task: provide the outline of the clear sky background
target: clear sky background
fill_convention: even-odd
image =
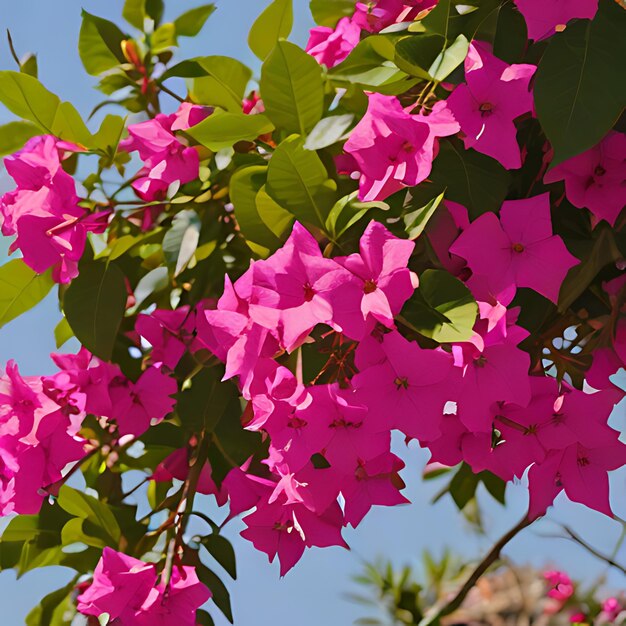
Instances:
[[[357,530],[347,530],[344,535],[352,550],[337,548],[308,551],[300,563],[283,579],[279,578],[277,563],[268,566],[266,557],[237,535],[244,525],[237,520],[229,525],[226,533],[236,548],[239,577],[230,587],[237,626],[256,626],[294,624],[301,626],[348,626],[368,612],[346,599],[345,594],[356,589],[350,577],[361,572],[362,563],[384,556],[398,565],[411,564],[419,571],[420,555],[425,548],[439,555],[447,546],[468,559],[479,558],[493,542],[521,518],[528,504],[525,485],[508,485],[506,511],[482,492],[479,498],[485,509],[486,536],[477,535],[464,523],[448,496],[433,506],[430,502],[442,482],[423,483],[419,478],[427,456],[418,449],[401,450],[400,444],[397,450],[408,463],[403,473],[411,505],[373,510]],[[91,13],[119,21],[123,2],[118,0],[46,0],[0,0],[0,30],[10,28],[18,53],[38,52],[40,80],[63,99],[72,101],[85,116],[104,96],[90,88],[97,82],[83,71],[77,52],[81,6]],[[566,540],[542,537],[558,532],[557,522],[567,522],[599,549],[610,554],[621,533],[621,524],[560,497],[548,516],[525,531],[505,551],[516,563],[558,566],[583,581],[607,572],[607,586],[617,589],[626,587],[623,577]],[[54,350],[53,328],[60,319],[55,292],[35,309],[0,330],[0,365],[14,358],[25,375],[47,374],[54,371],[47,354]],[[216,0],[218,8],[199,37],[192,40],[183,38],[179,59],[197,55],[219,54],[236,57],[258,71],[258,64],[245,43],[248,29],[267,2],[263,0]],[[23,625],[25,616],[41,597],[71,579],[68,569],[50,568],[29,573],[17,582],[13,572],[0,572],[0,623],[4,626]],[[306,0],[296,0],[296,22],[292,40],[304,46],[311,23]],[[626,473],[623,469],[612,476],[614,511],[626,520]],[[168,19],[200,3],[187,0],[166,0]],[[0,41],[0,69],[15,69],[6,44]],[[626,404],[622,403],[612,418],[615,427],[626,431]],[[8,241],[0,239],[0,263],[4,262]],[[12,119],[9,113],[0,107],[0,124]],[[626,563],[626,545],[616,557]],[[0,172],[1,185],[4,190],[8,183]],[[218,616],[216,623],[222,626],[228,623]],[[200,526],[189,529],[205,533]],[[620,376],[621,384],[626,384],[626,376]],[[206,509],[213,508],[207,498]]]

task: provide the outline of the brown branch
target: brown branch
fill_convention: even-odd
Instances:
[[[514,537],[531,524],[533,520],[530,520],[525,516],[519,523],[506,533],[494,544],[489,552],[475,568],[458,592],[448,601],[444,605],[435,606],[427,612],[425,616],[420,622],[419,626],[428,626],[439,621],[443,617],[449,615],[458,609],[462,604],[468,594],[489,567],[499,559],[502,550]]]
[[[612,567],[626,574],[626,567],[615,561],[613,558],[602,553],[589,544],[570,528],[567,526],[563,526],[563,530],[567,533],[569,539],[570,539],[582,547],[595,557],[603,561]]]

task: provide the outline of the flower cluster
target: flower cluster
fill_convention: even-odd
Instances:
[[[506,480],[521,477],[530,466],[530,516],[542,515],[562,489],[572,499],[610,515],[607,472],[626,463],[626,448],[606,420],[622,394],[613,388],[588,395],[550,377],[529,374],[530,356],[517,346],[529,334],[515,323],[516,310],[506,310],[518,287],[530,287],[554,300],[566,272],[576,261],[552,232],[547,196],[505,203],[499,215],[487,214],[467,225],[449,251],[467,260],[472,271],[467,283],[479,302],[481,313],[471,340],[427,350],[399,333],[396,317],[417,286],[417,277],[407,267],[415,243],[394,237],[381,223],[371,222],[360,241],[360,252],[346,257],[324,258],[315,239],[298,222],[284,247],[266,260],[256,261],[234,285],[227,279],[225,292],[216,307],[199,316],[197,340],[226,363],[226,378],[238,376],[242,394],[249,403],[245,428],[269,434],[271,479],[258,479],[237,468],[223,484],[231,499],[231,515],[256,507],[244,520],[248,527],[242,534],[272,558],[278,553],[283,574],[296,562],[307,546],[343,545],[341,525],[357,525],[372,506],[404,503],[398,472],[404,464],[390,452],[390,432],[397,429],[431,450],[432,461],[450,466],[465,461],[477,472],[488,470]],[[301,369],[294,372],[281,363],[281,354],[305,351],[312,340],[329,344],[330,357],[315,380],[305,383]],[[337,503],[338,494],[343,495],[343,510]],[[317,325],[327,326],[327,332],[318,332]]]
[[[211,593],[205,585],[200,582],[194,568],[189,566],[175,566],[171,573],[171,578],[166,581],[164,574],[159,579],[155,565],[131,557],[107,547],[94,571],[93,579],[77,599],[77,608],[80,613],[97,617],[107,613],[111,622],[131,626],[169,626],[174,623],[183,626],[196,626],[196,610],[211,598]]]
[[[39,274],[53,267],[53,279],[59,283],[68,283],[78,275],[78,262],[83,255],[88,232],[102,233],[106,228],[111,211],[92,213],[81,206],[74,179],[63,168],[63,161],[73,154],[82,150],[79,146],[60,141],[52,136],[47,135],[31,138],[22,150],[4,159],[5,168],[17,185],[17,189],[4,194],[0,200],[0,214],[2,218],[2,235],[16,237],[11,246],[11,251],[20,250],[25,263]]]
[[[84,457],[87,443],[79,434],[83,420],[88,413],[101,417],[105,426],[114,430],[119,437],[127,435],[138,436],[171,412],[175,402],[172,396],[177,390],[177,382],[156,367],[149,367],[135,383],[124,376],[117,366],[95,359],[83,348],[77,355],[51,355],[60,370],[56,375],[45,377],[22,377],[14,363],[9,362],[0,383],[0,516],[14,513],[33,514],[38,512],[45,497],[54,493],[54,484],[62,479],[67,466]]]

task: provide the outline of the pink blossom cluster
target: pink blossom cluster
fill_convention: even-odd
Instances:
[[[174,114],[159,114],[153,119],[128,126],[129,137],[120,143],[120,148],[128,152],[137,151],[143,164],[132,183],[132,187],[140,198],[147,202],[164,200],[172,184],[182,185],[198,178],[199,170],[199,157],[197,149],[189,146],[182,136],[176,135],[177,131],[184,131],[205,119],[212,111],[208,108],[184,102]]]
[[[22,377],[15,363],[11,361],[7,364],[5,373],[0,379],[0,517],[13,513],[26,514],[37,514],[47,493],[45,489],[60,480],[67,465],[80,460],[85,454],[85,440],[78,435],[85,412],[85,395],[78,393],[72,393],[63,377]]]
[[[17,185],[16,189],[5,194],[0,199],[0,214],[2,218],[2,234],[6,236],[16,236],[9,251],[21,250],[25,264],[39,274],[53,267],[53,277],[56,282],[67,283],[78,274],[78,263],[84,251],[88,232],[102,233],[106,229],[110,211],[94,213],[80,206],[74,179],[63,168],[63,161],[73,153],[83,151],[79,146],[60,141],[52,136],[47,135],[31,138],[22,150],[3,159],[6,169]]]
[[[331,259],[323,257],[316,241],[298,222],[284,246],[268,259],[255,262],[233,285],[228,278],[217,307],[197,316],[198,341],[226,363],[225,379],[237,376],[243,397],[249,402],[244,427],[269,435],[268,479],[252,475],[244,468],[232,470],[223,485],[230,499],[231,516],[257,507],[243,519],[248,527],[241,533],[272,559],[278,554],[283,575],[300,557],[307,546],[345,545],[340,533],[343,525],[357,526],[372,506],[405,503],[399,471],[404,465],[390,450],[390,432],[397,429],[431,451],[431,462],[451,466],[466,461],[476,473],[487,469],[507,481],[523,475],[530,466],[530,516],[542,515],[563,489],[569,498],[611,515],[607,472],[626,464],[626,448],[606,420],[622,394],[613,387],[588,395],[550,377],[529,374],[530,356],[518,346],[529,334],[516,324],[517,310],[507,308],[518,287],[531,287],[553,300],[568,269],[577,262],[552,232],[547,194],[533,199],[506,202],[499,215],[487,214],[466,225],[449,250],[460,260],[458,267],[479,302],[480,315],[470,341],[426,349],[401,335],[395,319],[419,282],[407,266],[415,243],[394,237],[381,223],[371,221],[361,240],[359,253]],[[289,370],[282,357],[299,350],[305,359],[309,343],[332,340],[329,357],[321,371],[331,382],[304,381],[301,365]]]
[[[117,366],[95,359],[85,348],[75,355],[51,355],[60,370],[56,375],[44,377],[22,377],[13,361],[8,363],[5,374],[0,380],[0,516],[12,513],[34,514],[38,512],[45,497],[50,493],[55,496],[53,486],[64,477],[67,465],[80,460],[84,456],[87,443],[79,434],[84,417],[89,414],[99,417],[107,428],[115,428],[119,436],[139,436],[170,413],[175,403],[172,397],[177,391],[177,382],[154,366],[147,369],[135,383],[123,375]]]
[[[211,591],[199,580],[194,567],[186,566],[174,566],[169,581],[165,581],[165,574],[158,576],[155,564],[147,563],[106,547],[101,558],[94,571],[93,579],[77,599],[77,610],[83,614],[97,617],[108,613],[110,623],[131,626],[196,626],[196,610],[211,598]]]

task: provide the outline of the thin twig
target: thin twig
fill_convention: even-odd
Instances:
[[[166,87],[161,83],[158,88],[165,93],[169,95],[181,103],[185,102],[185,99],[181,97],[177,94],[168,88]]]
[[[570,528],[567,526],[562,526],[563,530],[567,533],[570,539],[582,547],[595,557],[603,561],[613,568],[617,569],[626,575],[626,567],[616,562],[613,558],[602,553],[589,544]]]
[[[449,615],[458,609],[461,605],[470,591],[481,577],[489,568],[494,563],[499,559],[502,550],[514,537],[531,524],[533,520],[529,520],[526,515],[518,524],[502,536],[493,546],[489,552],[476,567],[467,580],[454,597],[442,605],[436,606],[429,610],[418,626],[428,626],[438,621],[443,617]]]

